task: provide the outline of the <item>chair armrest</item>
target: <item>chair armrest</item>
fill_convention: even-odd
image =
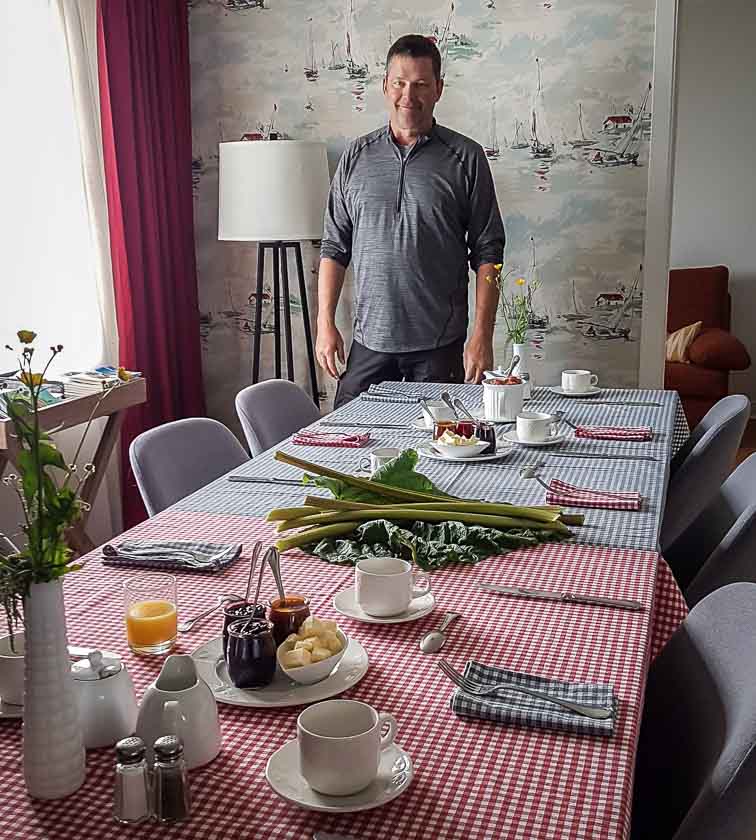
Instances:
[[[740,371],[750,368],[751,360],[747,350],[740,340],[729,332],[718,328],[704,328],[690,345],[688,352],[689,361],[693,364],[712,369],[730,371]]]

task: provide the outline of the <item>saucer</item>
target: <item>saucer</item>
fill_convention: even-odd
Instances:
[[[503,434],[502,438],[514,444],[529,447],[541,447],[550,446],[565,440],[568,436],[569,432],[563,432],[545,440],[536,442],[522,441],[518,437],[516,429],[515,429]]]
[[[23,705],[4,703],[0,697],[0,720],[7,719],[23,719]]]
[[[356,601],[354,585],[334,595],[333,607],[341,614],[359,621],[380,624],[392,624],[413,621],[424,617],[434,609],[435,599],[432,591],[412,600],[407,610],[396,615],[381,617],[366,614]]]
[[[280,797],[304,809],[335,814],[363,811],[379,807],[398,797],[408,788],[413,778],[413,766],[410,756],[396,744],[392,744],[382,751],[377,778],[367,788],[347,796],[330,796],[313,791],[300,773],[298,739],[293,739],[274,752],[268,760],[265,773],[266,779],[271,787]]]
[[[501,449],[501,438],[497,440],[498,452],[486,455],[480,455],[462,458],[458,457],[449,457],[442,454],[430,444],[422,444],[416,447],[416,451],[420,456],[449,463],[473,463],[496,460],[506,457],[509,453],[510,448]]]
[[[431,432],[433,431],[433,427],[430,425],[426,425],[426,422],[422,416],[415,419],[410,423],[410,427],[418,431]]]
[[[206,682],[219,703],[258,708],[271,708],[304,705],[333,697],[346,691],[362,679],[368,669],[368,655],[360,643],[350,637],[346,651],[333,672],[319,682],[309,685],[298,684],[286,676],[278,665],[273,681],[267,686],[257,689],[241,689],[234,686],[229,677],[227,667],[222,654],[222,639],[218,637],[195,649],[191,654],[200,677]]]
[[[594,396],[601,393],[602,391],[601,387],[592,386],[586,390],[578,392],[565,390],[560,386],[550,386],[549,390],[554,393],[564,397],[573,398],[579,398],[583,397]]]

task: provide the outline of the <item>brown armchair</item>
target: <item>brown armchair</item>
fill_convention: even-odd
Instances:
[[[668,333],[698,321],[703,321],[702,329],[689,348],[690,363],[665,362],[665,388],[679,391],[689,424],[694,427],[715,402],[728,394],[729,371],[734,370],[746,370],[752,362],[744,345],[730,332],[731,301],[728,288],[729,270],[724,266],[698,268],[671,269],[669,280],[667,327]]]

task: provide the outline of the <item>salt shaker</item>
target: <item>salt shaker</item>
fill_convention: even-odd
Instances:
[[[180,738],[174,735],[166,735],[156,740],[154,744],[153,793],[153,810],[155,818],[158,822],[174,822],[189,819],[191,807],[187,767],[183,755],[183,745]]]
[[[131,824],[139,823],[147,819],[150,815],[149,781],[145,756],[146,750],[144,742],[140,738],[132,736],[120,740],[116,745],[117,760],[113,809],[113,816],[117,822]]]

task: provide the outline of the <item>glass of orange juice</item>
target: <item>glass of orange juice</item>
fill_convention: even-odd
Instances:
[[[177,612],[176,579],[173,575],[162,573],[142,573],[124,581],[125,607],[125,619],[128,644],[135,653],[142,654],[165,655],[174,647],[177,634]]]

